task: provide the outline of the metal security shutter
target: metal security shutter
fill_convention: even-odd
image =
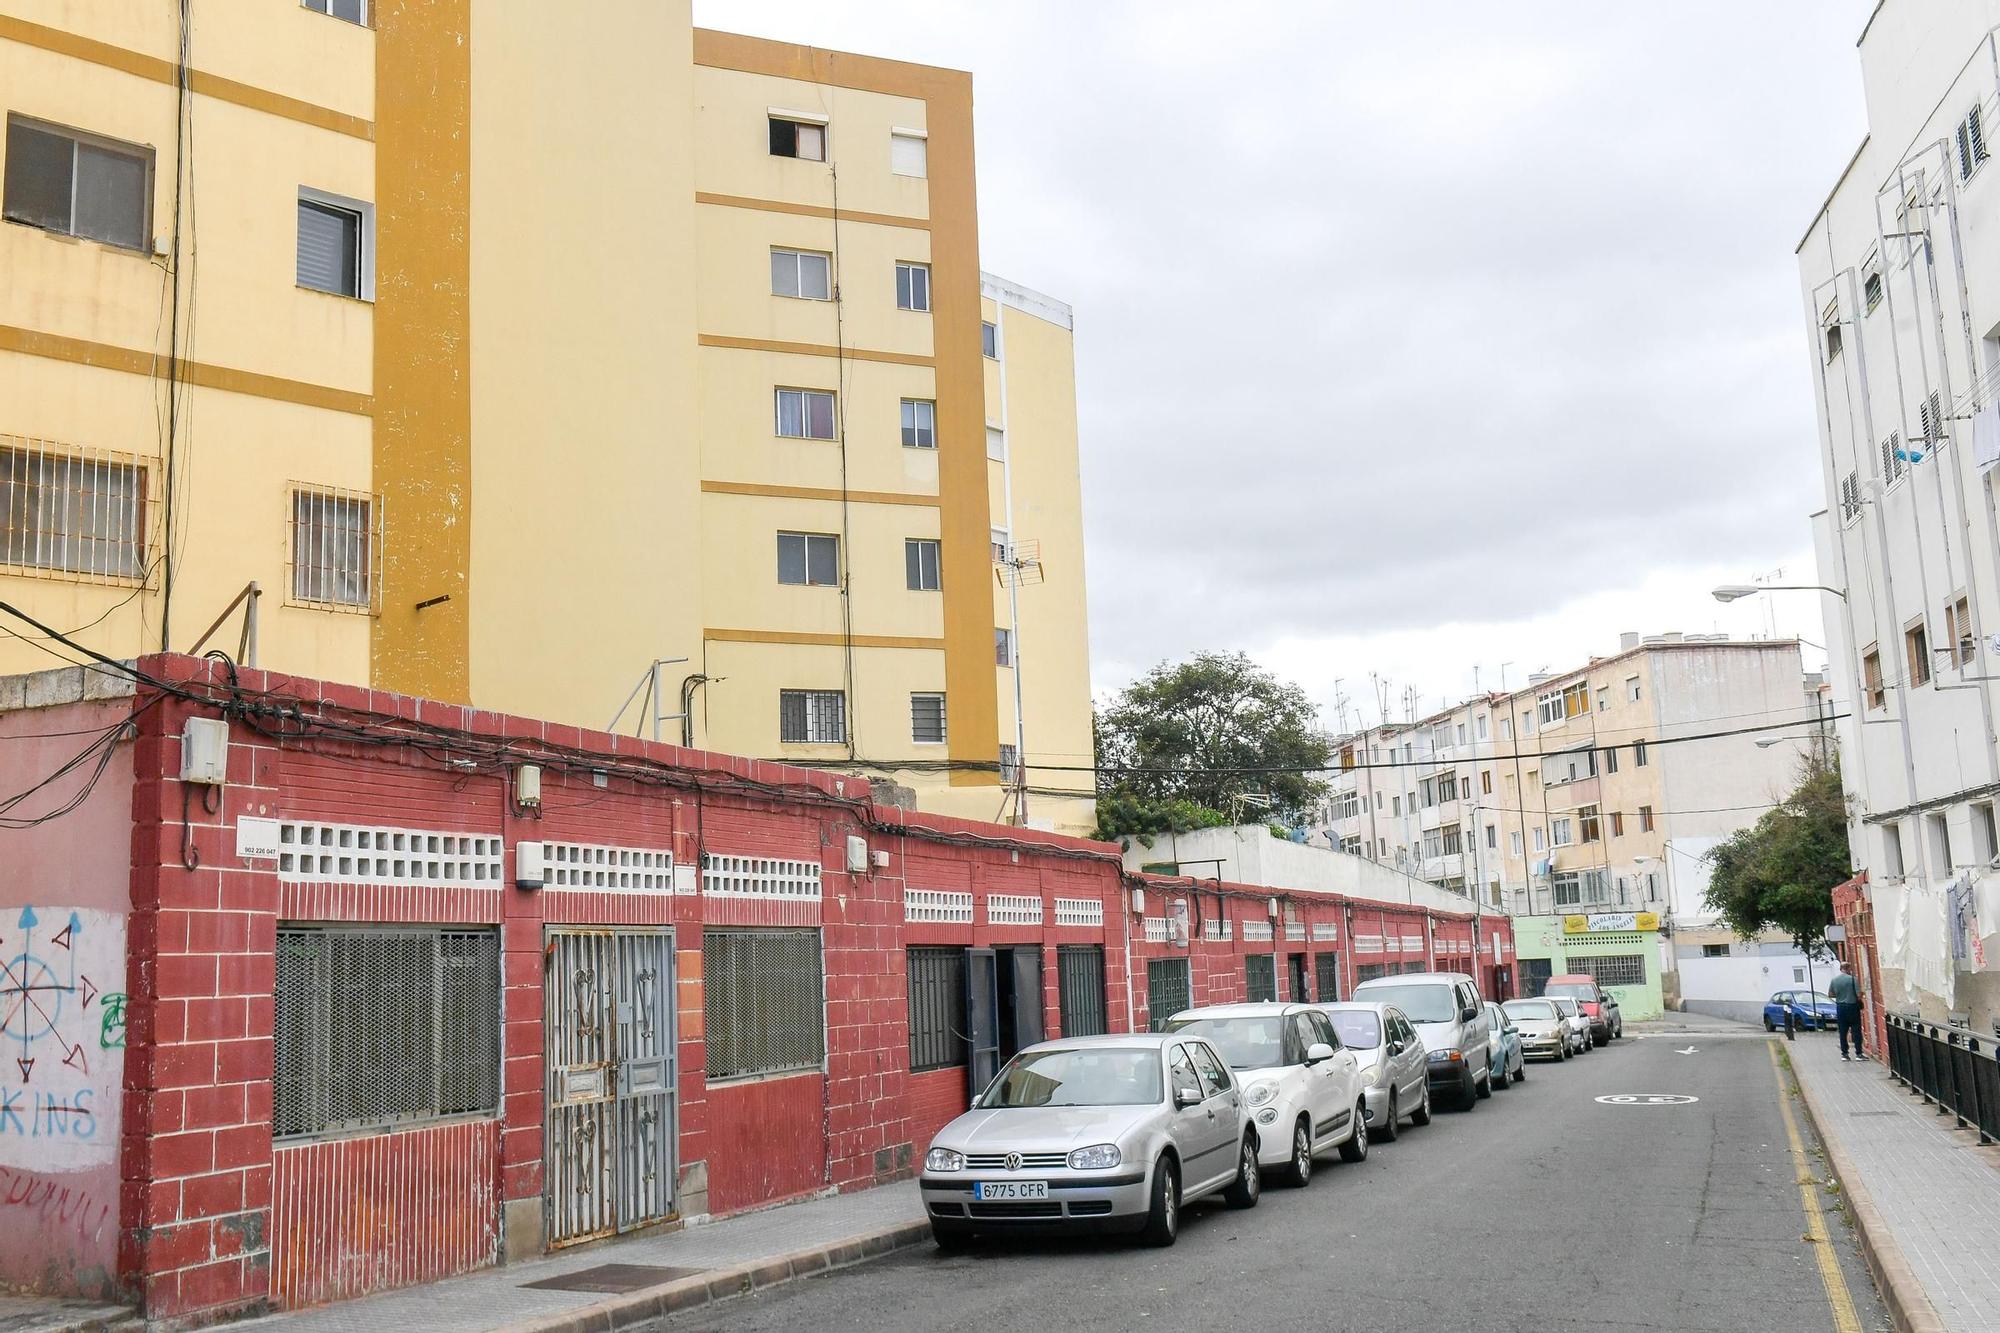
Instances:
[[[910,1069],[914,1072],[964,1065],[968,1060],[967,1029],[965,1006],[966,974],[966,949],[953,947],[911,947],[908,951]]]
[[[297,283],[301,286],[345,296],[359,296],[359,258],[361,219],[356,212],[301,198],[298,203]]]
[[[1318,954],[1315,959],[1315,988],[1317,1001],[1324,1003],[1339,1001],[1340,975],[1339,954],[1332,952]]]
[[[1166,1020],[1191,1006],[1190,964],[1186,959],[1151,960],[1147,964],[1147,983],[1148,1005],[1152,1030],[1161,1031]]]
[[[1252,1002],[1268,1002],[1278,1000],[1275,961],[1269,954],[1251,954],[1245,956],[1245,969],[1248,1000]]]
[[[1063,1037],[1104,1034],[1107,1030],[1103,947],[1063,945],[1058,948],[1059,1012]]]
[[[705,931],[703,939],[703,961],[706,1070],[709,1080],[818,1068],[824,1057],[823,969],[820,936],[817,930],[746,929]]]

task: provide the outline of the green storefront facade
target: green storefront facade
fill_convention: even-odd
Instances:
[[[1523,916],[1513,917],[1517,962],[1517,987],[1521,996],[1537,996],[1550,976],[1577,973],[1590,975],[1617,1000],[1624,1021],[1658,1018],[1663,1012],[1658,921],[1654,913],[1612,913],[1587,915]]]

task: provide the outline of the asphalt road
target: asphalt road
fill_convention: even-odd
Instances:
[[[1189,1209],[1178,1244],[1166,1251],[1087,1241],[1014,1241],[948,1257],[928,1247],[660,1321],[669,1330],[974,1329],[1315,1327],[1342,1330],[1725,1330],[1730,1333],[1841,1331],[1808,1228],[1799,1175],[1781,1113],[1780,1075],[1762,1034],[1628,1037],[1561,1066],[1531,1065],[1529,1079],[1466,1112],[1445,1112],[1354,1166],[1328,1161],[1304,1192],[1274,1187],[1247,1213],[1202,1204]],[[1889,1328],[1833,1193],[1814,1185],[1838,1268],[1861,1331]],[[1598,1104],[1597,1096],[1670,1092],[1700,1098],[1684,1105]],[[1810,1170],[1826,1173],[1796,1097],[1790,1102]]]

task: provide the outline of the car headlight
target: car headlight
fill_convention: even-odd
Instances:
[[[1382,1072],[1379,1067],[1371,1067],[1362,1074],[1360,1081],[1364,1087],[1374,1086],[1380,1081]]]
[[[964,1156],[958,1152],[949,1149],[933,1147],[926,1153],[925,1168],[931,1171],[954,1172],[964,1169]]]
[[[1462,1053],[1457,1049],[1442,1049],[1428,1053],[1429,1062],[1458,1062],[1462,1060]]]
[[[1249,1105],[1254,1107],[1266,1105],[1276,1097],[1278,1090],[1276,1083],[1266,1081],[1252,1083],[1246,1090],[1246,1100]]]
[[[1107,1169],[1118,1166],[1121,1161],[1120,1149],[1114,1144],[1107,1143],[1088,1146],[1071,1152],[1068,1156],[1068,1164],[1072,1169],[1085,1170]]]
[[[1278,1115],[1276,1107],[1268,1107],[1258,1111],[1255,1117],[1257,1123],[1268,1126],[1274,1123]]]

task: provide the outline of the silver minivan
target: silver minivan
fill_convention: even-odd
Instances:
[[[1464,1111],[1491,1095],[1490,1040],[1489,1024],[1472,977],[1462,973],[1431,972],[1380,977],[1359,984],[1352,995],[1353,1000],[1394,1005],[1411,1021],[1426,1051],[1428,1085],[1433,1094],[1449,1095]]]
[[[1364,1085],[1365,1119],[1371,1139],[1388,1143],[1397,1139],[1401,1120],[1406,1115],[1415,1126],[1430,1124],[1431,1104],[1425,1049],[1412,1024],[1394,1005],[1362,1001],[1320,1003],[1346,1048],[1356,1055]]]

